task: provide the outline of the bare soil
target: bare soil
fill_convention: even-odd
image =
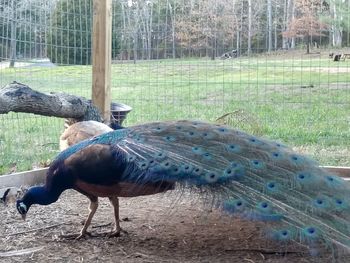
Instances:
[[[350,68],[346,67],[305,67],[301,70],[306,71],[312,71],[322,73],[336,74],[341,73],[348,73],[350,72]]]
[[[23,221],[15,210],[14,205],[0,206],[0,262],[133,262],[246,262],[250,263],[259,262],[273,263],[282,262],[350,262],[350,258],[345,256],[336,261],[331,253],[323,252],[317,257],[311,257],[305,247],[292,245],[282,247],[272,242],[267,242],[261,234],[264,224],[256,222],[249,222],[223,215],[217,210],[206,209],[197,202],[192,201],[188,196],[182,197],[179,193],[165,194],[130,199],[120,198],[122,226],[128,233],[116,238],[109,238],[99,233],[113,230],[113,212],[107,199],[100,199],[100,204],[93,221],[90,230],[94,236],[79,240],[69,240],[60,238],[60,234],[75,233],[79,231],[88,211],[88,199],[75,191],[66,191],[57,202],[49,206],[33,206],[28,213],[27,221]]]

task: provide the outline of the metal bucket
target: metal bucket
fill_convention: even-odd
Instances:
[[[120,126],[121,126],[127,115],[127,114],[133,109],[129,106],[121,103],[113,102],[111,104],[111,124],[116,124]]]

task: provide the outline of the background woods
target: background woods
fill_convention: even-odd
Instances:
[[[350,1],[346,0],[227,0],[186,0],[113,0],[113,59],[153,59],[208,56],[214,58],[220,56],[225,52],[235,49],[238,55],[284,49],[306,48],[309,52],[309,47],[338,47],[350,45]],[[91,0],[76,0],[72,1],[62,0],[51,1],[25,0],[0,0],[0,57],[11,57],[13,64],[15,57],[26,58],[49,57],[53,62],[65,64],[88,64],[91,59]]]

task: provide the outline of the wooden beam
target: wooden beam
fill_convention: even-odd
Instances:
[[[110,120],[111,89],[111,65],[112,21],[112,0],[93,0],[93,19],[92,54],[92,61],[93,65],[92,70],[92,101],[100,110],[105,123],[109,124]]]
[[[0,190],[1,188],[10,187],[16,187],[18,188],[22,186],[29,186],[41,184],[45,183],[46,174],[48,170],[48,168],[41,168],[43,169],[38,169],[29,171],[21,172],[5,175],[0,176]]]
[[[326,169],[326,170],[339,176],[344,178],[346,180],[350,180],[350,167],[345,167],[329,166],[323,166],[322,168]]]

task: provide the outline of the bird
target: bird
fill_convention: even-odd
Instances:
[[[2,203],[6,205],[9,203],[16,202],[16,199],[24,193],[24,189],[15,187],[10,187],[6,188],[0,189],[0,203]]]
[[[65,126],[66,128],[60,137],[59,142],[59,147],[60,151],[64,151],[71,146],[80,142],[84,140],[89,139],[95,136],[115,130],[124,128],[116,122],[114,122],[109,126],[101,122],[90,120],[88,121],[73,122],[75,123]],[[97,210],[98,197],[90,199],[89,210]],[[114,206],[114,203],[118,202],[117,197],[111,198],[110,199],[112,206]],[[74,233],[73,235],[65,235],[65,237],[75,237]],[[119,222],[119,218],[115,219]],[[109,235],[113,236],[113,233]],[[119,233],[115,233],[116,236]],[[80,235],[83,236],[84,234]]]
[[[266,237],[282,243],[296,242],[308,245],[311,253],[316,254],[323,247],[339,248],[345,251],[350,251],[350,186],[342,179],[320,167],[317,162],[306,156],[299,154],[282,143],[260,137],[223,125],[194,120],[178,120],[151,122],[109,132],[78,143],[61,152],[52,163],[48,170],[46,182],[43,186],[32,187],[15,205],[24,219],[30,207],[35,204],[46,205],[56,202],[63,191],[73,189],[88,197],[91,201],[89,215],[77,238],[86,236],[88,227],[98,206],[97,197],[108,197],[114,206],[115,224],[110,236],[116,236],[120,234],[118,197],[132,197],[155,194],[178,189],[180,194],[186,190],[203,196],[203,203],[212,204],[224,214],[254,221],[258,220],[266,222],[266,227],[263,231]]]
[[[0,202],[4,204],[6,204],[8,195],[11,190],[11,188],[6,188],[8,189],[5,189],[4,193],[1,195]]]
[[[59,146],[60,152],[75,144],[79,142],[101,134],[115,130],[125,128],[116,122],[112,122],[109,126],[101,122],[90,120],[88,121],[75,122],[71,124],[65,124],[65,130],[61,135],[59,141]]]
[[[90,120],[86,121],[76,122],[71,125],[67,126],[66,128],[60,137],[59,141],[59,145],[60,151],[62,151],[75,144],[79,142],[101,134],[109,132],[115,130],[103,123],[96,121]],[[119,126],[114,128],[117,129],[122,127]]]

